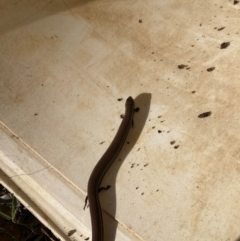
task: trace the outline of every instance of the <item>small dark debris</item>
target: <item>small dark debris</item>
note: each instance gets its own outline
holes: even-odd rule
[[[216,29],[219,31],[220,31],[224,29],[225,29],[225,27],[221,27],[221,28]]]
[[[160,130],[158,130],[158,133],[162,133],[162,131]]]
[[[138,107],[137,106],[134,110],[135,112],[139,112],[140,108]]]
[[[11,138],[14,138],[19,139],[19,137],[13,134],[12,136],[11,134]]]
[[[202,24],[201,22],[199,26],[200,26],[201,28]]]
[[[105,141],[103,141],[98,144],[102,145]]]
[[[139,19],[139,23],[142,23],[142,19]]]
[[[38,113],[35,113],[34,116],[38,116]]]
[[[185,68],[188,70],[191,68],[189,67]]]
[[[197,92],[195,91],[190,92],[193,94]]]
[[[120,117],[121,118],[123,119],[124,118],[124,114],[121,114]]]
[[[215,68],[216,67],[211,67],[207,69],[208,72],[212,72]]]
[[[124,99],[122,98],[118,98],[118,101],[122,101]]]
[[[220,49],[224,49],[228,47],[230,44],[230,42],[224,42],[220,45]]]
[[[145,164],[144,167],[147,167],[148,165],[149,164]]]
[[[171,141],[170,143],[171,145],[175,144],[175,141]]]
[[[158,118],[161,118],[163,116],[159,115]]]
[[[144,195],[144,191],[143,193],[140,194],[143,195]]]
[[[180,64],[182,65],[178,65],[179,70],[180,69],[183,69],[187,67],[188,67],[188,65]]]
[[[205,112],[201,114],[198,115],[198,118],[205,118],[211,115],[211,111],[207,112]]]
[[[175,149],[178,149],[179,147],[179,145],[174,146]]]
[[[128,142],[127,140],[127,144],[130,144],[129,140]]]
[[[153,54],[154,54],[154,52],[150,53]]]
[[[240,2],[235,0],[233,3],[235,5],[239,3]]]
[[[155,129],[155,126],[153,126],[152,129]]]
[[[68,237],[69,236],[73,235],[76,231],[76,229],[72,229],[74,230],[70,230],[68,233]]]
[[[139,189],[139,187],[136,187],[136,189]]]

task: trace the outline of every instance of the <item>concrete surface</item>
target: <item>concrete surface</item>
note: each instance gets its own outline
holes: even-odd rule
[[[124,101],[130,95],[134,97],[140,110],[134,117],[135,124],[128,137],[128,142],[102,182],[113,186],[110,190],[100,194],[106,228],[106,240],[131,240],[238,241],[240,236],[240,189],[239,110],[240,94],[239,70],[240,58],[239,18],[240,4],[233,1],[189,1],[185,0],[117,1],[110,0],[88,1],[65,0],[27,1],[10,0],[0,2],[0,153],[2,180],[15,190],[21,189],[24,193],[19,192],[19,198],[28,205],[36,205],[31,209],[64,240],[83,240],[91,235],[89,209],[83,210],[88,178],[93,168],[112,140],[121,121],[119,116],[124,113]],[[204,112],[211,112],[210,116],[198,118]],[[222,43],[229,43],[226,48],[221,48]],[[73,235],[69,236],[70,230],[75,230]]]

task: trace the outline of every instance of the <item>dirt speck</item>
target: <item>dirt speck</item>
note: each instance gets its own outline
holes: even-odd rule
[[[182,64],[178,65],[179,70],[180,69],[183,69],[187,67],[188,67],[188,65]]]
[[[211,67],[207,69],[208,72],[212,72],[215,68],[216,67]]]
[[[76,231],[76,229],[72,229],[74,230],[70,230],[68,233],[68,237],[69,236],[73,235]]]
[[[230,44],[230,42],[224,42],[220,45],[220,49],[226,49]]]
[[[198,115],[198,118],[205,118],[210,116],[211,115],[211,111],[207,111],[209,112],[205,112],[203,113]]]
[[[135,112],[139,112],[140,108],[138,107],[137,106],[134,110]]]

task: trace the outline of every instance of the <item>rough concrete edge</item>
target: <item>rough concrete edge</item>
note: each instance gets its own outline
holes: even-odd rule
[[[75,241],[79,240],[83,240],[88,236],[80,234],[77,232],[70,237],[67,236],[67,230],[72,230],[73,226],[77,226],[77,228],[81,233],[88,234],[88,229],[82,224],[70,213],[54,198],[50,194],[48,198],[43,198],[43,193],[45,190],[40,191],[42,192],[36,192],[36,185],[41,188],[41,185],[35,182],[31,176],[32,175],[24,175],[17,170],[12,168],[11,160],[10,155],[8,155],[7,150],[4,154],[4,149],[8,149],[1,145],[0,154],[0,159],[1,163],[0,172],[0,180],[8,189],[10,191],[14,193],[21,203],[25,206],[47,227],[58,237],[62,240],[73,240]],[[14,142],[19,141],[19,138],[15,136],[16,138],[11,138],[12,134],[11,132],[7,133],[9,131],[5,127],[0,125],[0,132],[1,138],[7,139],[7,142]],[[14,148],[14,155],[19,157],[23,155],[20,142],[18,148]],[[64,227],[60,227],[53,221],[53,213],[54,215],[54,219],[62,220],[64,216]],[[34,159],[34,153],[29,154],[31,159]],[[54,168],[50,170],[54,173]],[[26,150],[24,154],[26,155]]]

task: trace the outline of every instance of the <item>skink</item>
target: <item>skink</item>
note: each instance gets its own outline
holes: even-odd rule
[[[104,233],[102,216],[102,212],[99,200],[98,191],[102,180],[106,172],[113,162],[121,150],[126,139],[133,122],[134,108],[134,101],[131,96],[126,100],[125,109],[125,114],[116,135],[108,148],[96,165],[91,174],[88,183],[88,194],[90,213],[91,217],[92,233],[92,241],[104,241]]]

